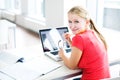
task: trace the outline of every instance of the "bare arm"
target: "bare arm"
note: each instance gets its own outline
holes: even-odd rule
[[[59,55],[62,59],[63,60],[65,65],[69,68],[72,69],[76,69],[79,61],[81,57],[82,53],[83,52],[79,49],[75,47],[72,47],[71,55],[70,58],[69,58],[64,55],[64,51],[62,49],[59,51]]]

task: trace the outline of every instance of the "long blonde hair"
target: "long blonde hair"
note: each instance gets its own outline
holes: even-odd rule
[[[99,32],[92,19],[90,18],[88,13],[87,10],[80,6],[76,6],[72,8],[68,11],[68,15],[69,13],[73,14],[76,14],[81,17],[87,20],[90,20],[90,29],[96,32],[99,38],[100,38],[104,45],[107,51],[107,44],[103,35]]]

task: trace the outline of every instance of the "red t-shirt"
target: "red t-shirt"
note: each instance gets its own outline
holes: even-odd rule
[[[75,35],[72,40],[72,46],[79,48],[82,52],[82,55],[80,60],[78,64],[78,66],[81,70],[82,69],[83,72],[82,76],[82,80],[98,80],[106,78],[109,78],[110,76],[109,68],[108,59],[107,52],[105,48],[103,43],[99,40],[98,39],[94,33],[93,31],[89,30],[85,31],[84,33]]]

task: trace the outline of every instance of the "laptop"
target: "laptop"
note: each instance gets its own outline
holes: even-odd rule
[[[66,55],[69,55],[69,53],[71,50],[69,45],[65,40],[63,37],[63,34],[67,32],[68,32],[68,27],[61,27],[57,28],[53,28],[45,29],[40,29],[39,32],[40,39],[41,41],[44,54],[48,56],[54,60],[57,61],[61,61],[61,59],[58,54],[60,47],[59,49],[58,42],[60,41],[64,41],[64,50],[66,51]]]

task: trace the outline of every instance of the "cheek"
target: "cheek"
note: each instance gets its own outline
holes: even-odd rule
[[[81,26],[79,27],[84,28],[86,25],[86,23],[83,23],[79,25]]]
[[[84,25],[83,24],[79,24],[75,26],[80,29],[84,27]]]
[[[69,25],[69,28],[72,29],[72,26]]]

